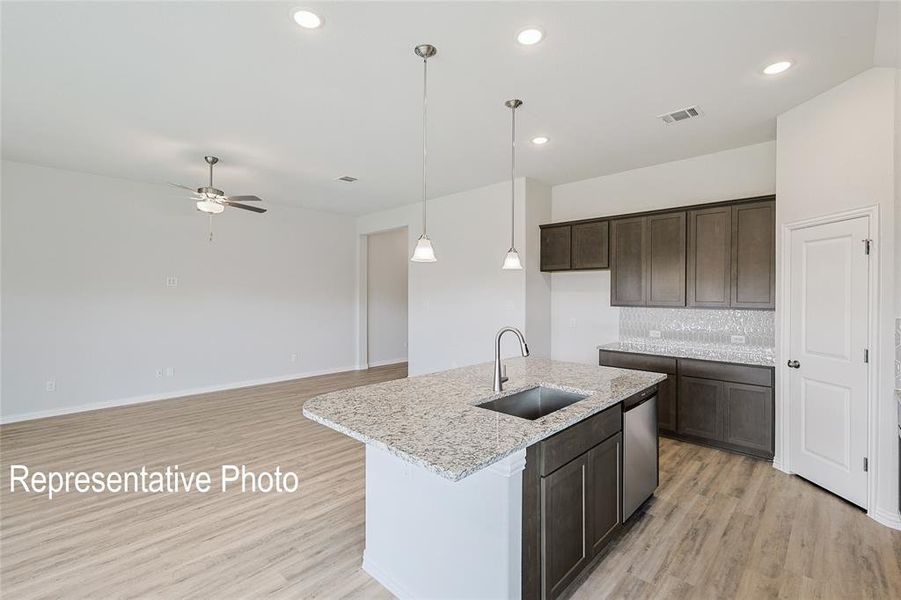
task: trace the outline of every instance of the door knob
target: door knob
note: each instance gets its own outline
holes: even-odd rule
[[[795,360],[789,360],[786,365],[790,368],[799,369],[800,365],[799,361]]]

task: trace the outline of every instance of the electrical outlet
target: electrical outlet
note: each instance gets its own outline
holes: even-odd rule
[[[160,368],[155,370],[155,377],[157,378],[161,378],[163,375],[163,369]]]
[[[746,337],[743,335],[731,335],[730,340],[732,344],[745,344],[746,342]]]
[[[177,287],[178,285],[178,278],[175,276],[170,276],[166,278],[166,286],[169,287]]]
[[[297,362],[298,356],[296,353],[292,353],[290,356],[290,362],[294,363]]]
[[[649,330],[648,334],[650,338],[661,338],[661,331],[657,330]]]
[[[569,327],[572,328],[576,328],[577,324],[577,320],[575,318],[571,318],[569,321]]]
[[[56,384],[55,380],[47,380],[45,383],[45,391],[48,392],[55,392],[56,390]]]
[[[174,367],[167,367],[165,373],[167,377],[175,376],[174,375]]]

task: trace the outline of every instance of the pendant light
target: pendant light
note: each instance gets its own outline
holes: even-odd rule
[[[426,186],[427,174],[427,60],[437,54],[437,48],[428,44],[415,46],[414,53],[423,59],[423,91],[422,114],[422,233],[418,240],[411,259],[412,262],[436,262],[435,254],[426,229],[426,216],[427,190]]]
[[[511,137],[511,246],[505,257],[502,268],[504,270],[522,270],[523,266],[518,253],[515,247],[515,138],[515,117],[516,109],[524,103],[519,99],[512,99],[505,102],[505,106],[511,109],[512,120]]]

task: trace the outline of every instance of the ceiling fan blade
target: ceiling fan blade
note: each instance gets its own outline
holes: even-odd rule
[[[185,189],[195,193],[197,193],[197,189],[193,188],[183,185],[171,182],[168,182],[168,185],[178,188]]]
[[[238,195],[236,196],[228,196],[225,198],[229,201],[246,202],[258,202],[263,200],[257,196],[253,195]]]
[[[258,213],[263,213],[267,212],[267,209],[260,208],[255,206],[247,205],[235,202],[229,201],[222,201],[222,203],[228,206],[250,211]]]

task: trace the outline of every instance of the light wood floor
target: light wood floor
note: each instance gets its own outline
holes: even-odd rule
[[[403,377],[407,366],[402,365],[41,420],[0,426],[0,596],[6,598],[240,598],[270,596],[288,598],[390,597],[388,593],[360,569],[364,531],[363,445],[304,419],[299,411],[304,399],[326,391]],[[665,439],[661,448],[661,487],[641,518],[631,525],[575,593],[575,598],[901,598],[901,534],[880,526],[853,507],[799,479],[780,473],[764,462]],[[280,468],[299,473],[302,489],[296,494],[262,495],[227,493],[160,495],[69,494],[52,499],[9,492],[9,464],[26,464],[33,470],[123,470],[179,464],[182,471],[217,471],[222,463],[246,464],[252,470]]]

